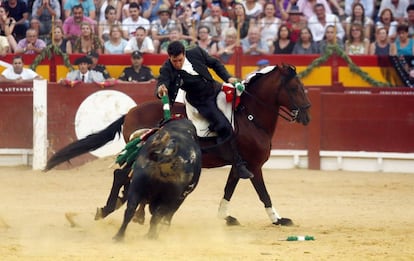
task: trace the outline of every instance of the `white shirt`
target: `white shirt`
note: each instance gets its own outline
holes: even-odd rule
[[[336,24],[337,37],[341,40],[342,40],[345,34],[345,32],[338,17],[336,15],[330,14],[326,14],[325,17],[326,22],[325,26],[322,26],[322,25],[318,20],[315,14],[308,20],[308,26],[311,32],[312,32],[313,40],[317,42],[322,40],[324,38],[325,30],[328,25],[332,25],[335,26]]]
[[[185,59],[182,67],[182,71],[183,70],[192,75],[199,75],[194,69],[190,61],[186,58]]]
[[[32,70],[27,68],[23,68],[23,72],[22,70],[21,74],[16,74],[13,69],[12,67],[5,69],[2,73],[2,75],[6,78],[10,80],[16,80],[21,78],[23,80],[33,80],[36,76],[37,78],[38,74]]]
[[[130,53],[136,50],[137,50],[143,53],[153,53],[155,50],[153,43],[153,41],[148,37],[149,36],[145,37],[143,42],[140,47],[138,45],[136,37],[131,38],[126,45],[124,51],[126,53]]]
[[[403,18],[407,18],[408,17],[408,13],[406,11],[407,6],[408,8],[409,2],[408,0],[399,0],[396,8],[391,2],[391,0],[382,0],[380,7],[380,9],[378,13],[378,17],[379,17],[383,9],[388,8],[391,10],[395,19]]]
[[[137,28],[141,26],[145,28],[148,34],[150,28],[150,24],[149,20],[139,16],[137,20],[135,21],[133,21],[131,17],[126,18],[122,23],[122,29],[123,31],[127,31],[130,38],[134,37],[134,35],[136,31]]]

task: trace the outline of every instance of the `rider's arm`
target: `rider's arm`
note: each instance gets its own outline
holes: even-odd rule
[[[156,86],[155,93],[158,98],[160,98],[164,95],[167,94],[168,96],[168,87],[170,83],[171,79],[170,80],[171,75],[170,71],[167,67],[165,63],[160,69],[160,72]]]

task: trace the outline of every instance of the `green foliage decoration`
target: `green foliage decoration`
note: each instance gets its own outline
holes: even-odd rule
[[[43,49],[42,52],[37,55],[30,66],[31,70],[35,70],[38,65],[47,57],[50,61],[52,54],[55,55],[59,55],[63,57],[63,61],[65,66],[71,71],[75,70],[74,69],[70,62],[69,57],[66,53],[62,52],[62,50],[56,45],[50,44]]]
[[[374,79],[367,73],[361,70],[343,50],[336,44],[327,45],[326,49],[323,55],[316,59],[312,61],[312,63],[302,72],[298,73],[298,78],[303,78],[309,75],[313,69],[319,66],[328,60],[327,59],[335,53],[340,57],[346,61],[349,67],[351,72],[355,73],[361,77],[365,81],[373,86],[378,87],[392,87],[393,85],[389,83],[380,82]]]

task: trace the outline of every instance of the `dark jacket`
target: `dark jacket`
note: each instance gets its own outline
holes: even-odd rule
[[[215,81],[212,76],[208,70],[208,68],[213,69],[218,76],[224,81],[227,82],[230,77],[232,77],[222,63],[217,59],[213,57],[208,55],[204,50],[197,46],[193,48],[186,51],[186,57],[190,62],[193,66],[194,70],[205,80],[203,81],[211,82],[211,86],[215,84]],[[176,98],[179,89],[182,85],[182,79],[178,77],[180,70],[176,70],[171,64],[170,60],[167,60],[160,69],[160,73],[156,89],[163,84],[167,87],[169,95],[170,104],[173,104]]]

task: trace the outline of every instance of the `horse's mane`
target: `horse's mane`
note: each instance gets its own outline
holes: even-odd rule
[[[291,79],[297,75],[296,69],[295,66],[288,64],[284,64],[284,63],[281,65],[275,65],[274,68],[268,71],[263,71],[267,69],[266,68],[262,69],[262,70],[255,73],[255,75],[250,78],[246,85],[246,89],[253,85],[260,79],[276,70],[280,70],[282,74],[286,77],[285,81],[287,81]]]

